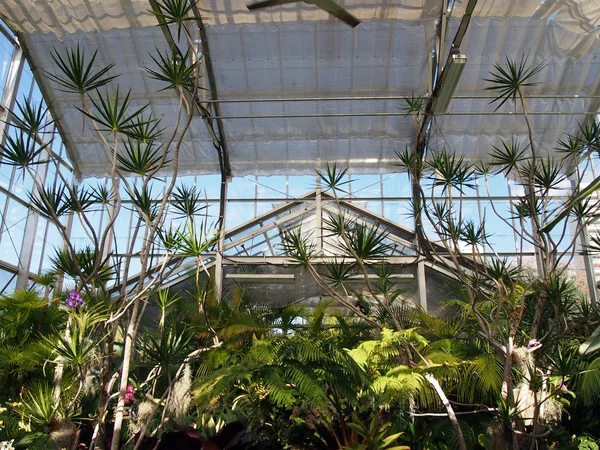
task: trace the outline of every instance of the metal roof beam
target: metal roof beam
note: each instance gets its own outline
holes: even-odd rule
[[[200,99],[197,95],[192,99],[188,94],[187,98],[189,103],[194,105],[194,112],[198,113],[202,118],[205,124],[214,146],[218,154],[221,172],[225,178],[229,180],[231,176],[231,169],[229,161],[229,156],[226,147],[224,131],[221,119],[212,115],[209,110],[202,106]],[[196,17],[196,22],[199,28],[201,38],[202,52],[212,97],[213,100],[218,100],[218,96],[216,88],[208,44],[203,23],[196,6],[194,6],[194,13]],[[182,55],[179,49],[164,18],[157,14],[156,18],[168,44],[172,52]],[[156,0],[149,0],[153,12],[161,13],[160,6]],[[220,108],[217,102],[215,105],[211,104],[217,116],[220,116]],[[216,119],[218,135],[215,132],[212,121]]]
[[[193,10],[200,33],[202,49],[208,81],[211,93],[212,100],[218,100],[218,95],[212,62],[210,55],[210,51],[206,29],[202,20],[197,4],[193,2]],[[232,174],[223,123],[220,117],[221,115],[219,103],[211,103],[215,113],[220,145],[220,151],[219,156],[222,174],[229,181]]]

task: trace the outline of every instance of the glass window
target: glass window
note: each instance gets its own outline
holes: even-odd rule
[[[16,101],[22,102],[28,100],[30,96],[32,87],[34,80],[30,67],[26,60],[23,65],[23,68],[17,92]]]
[[[254,202],[249,202],[239,203],[229,203],[227,212],[226,217],[226,230],[230,230],[242,224],[255,217],[255,209],[256,207]]]
[[[233,177],[233,178],[228,187],[228,198],[233,199],[251,199],[255,198],[256,188],[256,179],[252,175],[247,177]],[[254,216],[251,215],[246,217],[250,218]]]
[[[257,198],[286,198],[287,182],[287,176],[273,176],[267,177],[261,176],[258,177],[257,194]]]
[[[410,198],[412,194],[410,178],[408,173],[397,173],[395,174],[387,174],[383,175],[383,193],[385,198],[394,197],[403,197]]]
[[[62,237],[55,225],[49,223],[46,236],[46,245],[43,256],[41,265],[42,267],[41,273],[51,270],[52,268],[51,258],[53,258],[56,253],[62,249]]]
[[[12,59],[14,48],[13,46],[4,35],[0,33],[0,101],[4,94],[5,86]]]
[[[289,176],[287,181],[288,185],[287,188],[288,196],[292,198],[297,198],[302,196],[314,190],[316,186],[316,181],[315,176],[311,175],[307,175],[303,176]]]
[[[4,226],[2,232],[2,239],[0,242],[0,251],[3,256],[2,260],[19,267],[21,247],[23,241],[26,222],[28,214],[28,209],[16,201],[9,200],[4,219]]]
[[[402,201],[392,200],[384,200],[383,216],[387,219],[390,220],[410,230],[414,230],[414,220],[412,210],[410,206],[410,202],[407,200]]]
[[[491,173],[486,176],[482,176],[478,178],[477,182],[479,189],[479,195],[483,197],[501,197],[509,195],[508,188],[508,181],[503,174],[493,174]]]
[[[370,198],[380,198],[382,194],[381,191],[381,177],[379,174],[371,175],[359,175],[353,174],[351,178],[351,193],[353,197]]]
[[[46,243],[46,232],[48,221],[42,217],[39,217],[36,231],[35,238],[33,245],[33,249],[30,266],[30,272],[35,273],[40,273],[40,269],[42,257],[44,252],[44,248]]]
[[[207,175],[203,176],[199,176],[195,178],[197,192],[201,193],[202,198],[216,199],[220,199],[221,179],[221,175]]]
[[[0,269],[0,293],[7,294],[5,293],[10,293],[15,290],[16,284],[16,274],[2,269]]]

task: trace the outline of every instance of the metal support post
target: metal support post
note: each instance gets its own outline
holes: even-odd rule
[[[425,262],[422,258],[417,264],[417,271],[418,293],[420,307],[425,311],[428,311],[427,297],[426,286]]]
[[[322,209],[321,181],[318,176],[316,180],[315,203],[315,207],[316,211],[315,218],[315,233],[316,245],[317,253],[321,256],[323,248],[322,227],[323,222]]]
[[[589,242],[588,227],[584,226],[579,238],[583,253],[582,258],[583,258],[589,294],[591,304],[595,307],[598,303],[598,289],[596,283],[593,256],[586,250],[589,249]]]
[[[220,301],[222,297],[223,285],[223,255],[225,248],[225,237],[226,215],[227,196],[228,176],[222,172],[221,179],[220,212],[219,215],[219,238],[215,260],[214,287],[214,295],[216,299]]]
[[[583,261],[586,274],[586,278],[591,304],[595,306],[598,304],[598,289],[596,284],[596,280],[594,266],[594,257],[589,253],[590,243],[589,239],[588,226],[584,225],[579,236],[579,243],[581,247]],[[571,178],[571,187],[574,193],[578,190],[579,186],[577,181]],[[575,252],[577,248],[576,243],[573,251]],[[576,168],[572,168],[572,170],[576,170]]]

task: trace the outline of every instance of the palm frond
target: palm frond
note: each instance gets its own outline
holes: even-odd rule
[[[286,231],[282,234],[282,242],[281,244],[286,255],[296,262],[298,264],[304,267],[308,266],[317,253],[316,246],[309,235],[303,234],[301,228],[299,227],[295,229]]]
[[[42,187],[37,187],[35,193],[30,193],[28,194],[31,205],[38,212],[48,217],[53,218],[56,216],[58,218],[68,213],[72,210],[72,200],[67,191],[65,185],[60,186]]]
[[[506,175],[510,174],[514,169],[518,169],[523,162],[527,160],[526,152],[529,146],[522,148],[517,140],[513,137],[510,141],[505,139],[501,140],[502,146],[500,147],[492,146],[493,150],[490,156],[492,159],[491,165],[497,167],[497,173],[503,173]]]
[[[54,121],[49,111],[49,107],[45,107],[42,102],[36,103],[31,102],[24,98],[22,102],[17,101],[17,111],[12,111],[12,115],[13,119],[11,125],[34,137],[40,133],[44,132],[49,127],[53,125]]]
[[[118,85],[114,97],[111,97],[107,89],[104,95],[98,93],[98,98],[92,98],[91,101],[96,113],[90,112],[82,108],[77,108],[80,112],[100,125],[102,130],[111,133],[127,133],[138,128],[141,123],[150,122],[141,118],[141,114],[148,108],[148,104],[129,112],[129,107],[131,103],[131,89],[123,98],[120,94]]]
[[[67,49],[66,57],[62,57],[56,49],[50,50],[50,56],[59,69],[59,74],[55,74],[44,71],[47,77],[59,85],[58,89],[64,92],[70,92],[82,95],[92,91],[96,90],[114,80],[119,75],[108,76],[107,74],[115,64],[112,63],[98,70],[94,70],[94,65],[97,54],[96,50],[87,64],[86,61],[85,52],[78,43],[76,48]]]
[[[336,164],[331,166],[327,163],[325,173],[317,169],[317,174],[320,179],[328,190],[332,190],[334,193],[340,191],[338,192],[347,193],[341,187],[351,182],[347,179],[345,179],[348,169],[349,168],[342,169],[338,169]]]
[[[175,188],[172,194],[172,200],[171,205],[179,214],[175,217],[192,218],[197,215],[203,210],[207,208],[206,204],[201,204],[202,199],[200,193],[196,191],[196,186],[189,187],[183,184],[181,184]]]
[[[176,52],[163,54],[157,50],[157,57],[150,55],[155,64],[158,66],[158,70],[145,67],[151,78],[164,82],[168,85],[160,90],[176,89],[180,88],[191,93],[194,89],[197,66],[192,60],[189,48],[186,53],[181,55]]]
[[[170,160],[163,159],[162,146],[155,146],[152,141],[143,142],[138,140],[127,139],[123,144],[124,150],[124,154],[120,153],[117,154],[117,165],[120,170],[142,176],[152,173],[156,170],[165,166]]]
[[[580,390],[586,405],[591,405],[596,403],[600,397],[600,358],[596,358],[591,362],[589,364],[583,372],[581,381]]]
[[[156,15],[158,19],[163,21],[166,25],[173,24],[177,24],[177,40],[181,40],[181,32],[184,27],[186,21],[195,20],[197,18],[193,16],[189,16],[197,2],[196,0],[161,0],[157,2],[158,6],[158,10],[151,10],[152,13]]]
[[[13,136],[12,132],[7,134],[5,143],[0,143],[0,150],[2,153],[2,160],[4,164],[15,166],[21,169],[46,162],[39,159],[40,154],[49,146],[49,143],[43,144],[39,144],[32,135],[20,128]]]
[[[528,86],[534,86],[538,83],[531,81],[534,76],[547,66],[543,63],[533,66],[529,65],[528,58],[524,54],[518,63],[507,56],[504,67],[497,63],[494,64],[495,72],[490,72],[491,78],[483,80],[492,84],[484,89],[489,90],[497,91],[497,96],[489,103],[500,102],[496,108],[496,111],[506,103],[510,98],[514,101],[522,88]]]

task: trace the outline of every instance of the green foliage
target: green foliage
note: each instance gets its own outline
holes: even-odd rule
[[[178,256],[200,258],[204,252],[208,251],[215,246],[218,241],[219,235],[215,231],[211,234],[209,230],[205,229],[204,224],[195,224],[189,221],[186,224],[185,230],[173,229],[171,237],[165,236],[167,239],[166,243],[172,245],[172,251]]]
[[[600,448],[597,443],[592,437],[585,435],[577,438],[577,449],[580,450],[597,450]]]
[[[153,140],[145,140],[145,141],[129,139],[123,143],[124,153],[117,153],[118,169],[138,175],[142,177],[155,172],[166,165],[171,160],[165,160],[163,151],[160,146],[155,146]]]
[[[107,89],[104,95],[99,94],[97,98],[91,98],[91,102],[96,112],[89,112],[85,109],[79,108],[80,112],[101,126],[101,130],[111,133],[120,133],[131,134],[139,128],[142,114],[149,105],[145,105],[131,112],[129,110],[131,102],[131,90],[123,98],[120,94],[118,86],[113,98],[111,97]]]
[[[356,226],[345,230],[349,243],[349,253],[353,254],[359,261],[365,261],[374,260],[382,258],[389,253],[393,246],[387,240],[389,234],[387,231],[381,232],[376,225],[356,224]],[[346,246],[345,242],[343,245]]]
[[[402,446],[394,445],[403,433],[399,433],[389,434],[392,423],[388,422],[382,422],[381,417],[375,415],[369,424],[364,423],[358,416],[355,416],[354,421],[347,423],[347,426],[357,434],[358,439],[350,445],[342,447],[345,450],[409,450],[408,446],[400,445]]]
[[[49,187],[36,187],[36,194],[29,194],[29,200],[32,206],[40,213],[51,218],[55,217],[59,218],[70,212],[72,208],[72,202],[65,185],[54,185]]]
[[[581,345],[579,349],[579,353],[583,355],[590,354],[600,349],[600,327],[598,327],[586,341]]]
[[[18,130],[14,136],[7,134],[5,143],[0,145],[0,149],[3,155],[3,163],[15,166],[21,169],[25,169],[33,165],[44,163],[39,157],[43,151],[49,144],[39,145],[33,135],[23,130]]]
[[[16,291],[13,295],[0,297],[0,376],[4,381],[4,387],[0,395],[0,399],[17,395],[21,386],[39,376],[41,367],[49,354],[48,350],[43,346],[43,337],[56,335],[64,326],[66,319],[66,313],[54,304],[49,304],[32,291]]]
[[[406,145],[402,151],[395,151],[396,155],[398,156],[399,162],[397,165],[401,170],[407,172],[413,176],[415,176],[422,171],[423,165],[422,159],[417,157],[416,153]],[[414,173],[416,169],[417,174]]]
[[[207,205],[202,205],[201,203],[202,199],[200,193],[196,191],[195,186],[191,187],[182,184],[176,187],[172,195],[172,206],[178,214],[178,217],[191,219],[207,208]]]
[[[111,64],[95,71],[95,62],[97,50],[86,64],[85,52],[78,44],[76,48],[68,49],[64,58],[56,49],[50,52],[50,56],[58,68],[59,75],[45,71],[46,76],[56,83],[61,91],[76,93],[83,95],[106,85],[119,76],[107,76],[107,74],[115,64]]]
[[[581,390],[585,404],[590,405],[596,404],[600,399],[600,358],[593,359],[582,372],[581,386]]]
[[[37,424],[47,426],[57,419],[60,407],[54,398],[53,388],[47,383],[43,382],[35,382],[26,389],[25,393],[22,397],[22,402],[16,408],[20,414]]]
[[[307,267],[316,255],[316,246],[313,242],[310,236],[304,235],[299,227],[285,232],[282,237],[282,244],[281,244],[286,255],[291,258],[303,267]]]
[[[25,132],[27,135],[35,137],[40,133],[45,131],[55,123],[49,112],[49,107],[45,107],[42,102],[36,103],[30,102],[24,97],[22,102],[16,101],[17,111],[13,110],[12,112],[13,120],[11,125]]]
[[[494,66],[495,71],[490,73],[491,78],[483,80],[493,84],[485,89],[490,90],[497,91],[497,97],[490,103],[500,102],[496,108],[496,111],[509,100],[516,100],[516,97],[521,94],[521,88],[529,86],[534,86],[538,84],[530,80],[546,66],[543,62],[535,66],[529,66],[528,58],[523,55],[518,63],[507,56],[504,67],[499,64],[495,63]]]
[[[181,55],[174,52],[171,54],[162,54],[157,49],[157,57],[149,55],[158,67],[158,71],[146,67],[146,70],[149,74],[151,78],[167,83],[167,86],[160,90],[175,89],[181,89],[191,93],[194,89],[196,73],[196,63],[192,63],[190,48],[186,53]]]
[[[98,260],[97,253],[90,245],[76,252],[74,260],[67,250],[55,250],[55,254],[50,259],[55,273],[68,275],[74,279],[80,280],[82,274],[84,280],[96,286],[101,286],[113,278],[113,269],[109,264],[109,258],[100,261],[100,267],[93,279],[92,276],[96,268]],[[81,270],[81,274],[77,269],[76,262]]]
[[[152,195],[152,188],[145,184],[138,188],[137,184],[133,186],[133,190],[130,193],[132,203],[139,215],[143,218],[146,223],[151,223],[157,219],[158,214],[158,210],[160,206],[159,199]]]
[[[44,337],[46,347],[50,350],[52,355],[56,358],[53,362],[57,364],[62,364],[68,367],[74,367],[81,376],[90,364],[99,362],[100,356],[97,350],[105,336],[102,335],[99,325],[107,319],[106,313],[100,308],[80,308],[70,313],[70,326],[67,333],[50,338]]]
[[[333,167],[328,164],[326,166],[326,171],[324,172],[317,170],[317,174],[320,179],[324,184],[327,190],[332,190],[336,194],[337,192],[346,193],[341,187],[351,182],[345,179],[348,169],[349,168],[342,169],[338,169],[336,164],[333,165]]]
[[[497,167],[497,172],[502,173],[507,176],[520,167],[528,159],[525,152],[529,149],[529,145],[522,149],[519,142],[514,137],[510,140],[502,139],[502,147],[493,146],[493,150],[491,154],[492,158],[491,166]]]
[[[363,381],[362,371],[344,350],[340,349],[329,339],[318,339],[296,335],[285,337],[275,337],[263,340],[255,340],[248,352],[237,364],[217,371],[201,383],[197,391],[199,404],[210,403],[212,398],[223,395],[234,387],[244,386],[247,392],[259,387],[264,392],[263,397],[275,406],[289,408],[296,406],[305,401],[315,406],[324,407],[330,402],[328,391],[333,390],[340,397],[351,403],[356,403],[356,389]]]
[[[328,217],[324,219],[323,229],[329,233],[329,236],[337,236],[341,238],[336,246],[346,255],[356,257],[358,262],[371,261],[381,259],[389,253],[393,246],[388,240],[389,232],[385,231],[380,231],[376,224],[370,225],[353,220],[347,219],[344,214],[336,214],[328,212]],[[294,240],[298,241],[306,238],[302,236],[294,236]]]
[[[180,39],[181,31],[186,30],[183,24],[187,21],[196,19],[193,17],[189,17],[190,11],[191,13],[196,3],[194,0],[162,0],[158,2],[159,11],[154,10],[152,11],[158,18],[163,20],[165,24],[177,24],[178,40]]]
[[[192,350],[190,343],[193,337],[192,331],[189,327],[175,323],[168,323],[166,327],[157,335],[152,333],[145,334],[142,339],[142,349],[145,362],[151,366],[157,366],[162,369],[161,373],[165,375],[172,373],[174,368],[178,368],[183,363],[187,356]]]
[[[410,115],[414,116],[419,121],[422,113],[425,108],[425,99],[422,97],[415,96],[413,92],[410,97],[407,96],[403,98],[405,104],[402,108],[402,110],[405,114],[405,118]]]
[[[449,193],[451,188],[457,189],[460,193],[464,193],[464,188],[474,189],[475,171],[472,165],[467,162],[463,157],[458,157],[453,153],[443,148],[443,151],[435,152],[426,161],[426,165],[431,171],[431,179],[434,186],[441,186],[443,193]]]

